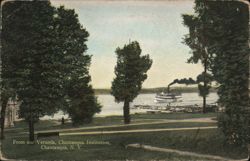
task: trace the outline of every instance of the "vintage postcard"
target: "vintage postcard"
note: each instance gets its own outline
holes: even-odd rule
[[[249,72],[249,34],[249,1],[244,0],[106,0],[1,0],[0,61],[0,108],[1,138],[0,160],[70,161],[109,160],[146,160],[177,161],[216,160],[249,160],[250,140]]]

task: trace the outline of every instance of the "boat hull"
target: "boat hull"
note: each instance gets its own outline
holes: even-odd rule
[[[176,102],[176,101],[181,99],[183,97],[181,95],[169,94],[159,94],[161,95],[156,95],[154,101],[155,102],[162,103],[164,103],[167,102],[165,103],[170,102]]]

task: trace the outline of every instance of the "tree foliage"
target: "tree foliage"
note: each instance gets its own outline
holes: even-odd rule
[[[90,84],[91,78],[89,74],[89,68],[91,61],[91,56],[83,53],[85,53],[87,49],[86,43],[89,33],[83,28],[79,22],[78,17],[74,10],[66,9],[63,7],[57,8],[57,14],[55,20],[56,28],[56,32],[58,35],[57,43],[58,41],[58,53],[63,54],[64,59],[60,61],[62,61],[64,65],[64,69],[61,75],[63,75],[65,79],[65,97],[67,101],[64,111],[68,113],[71,118],[74,125],[83,123],[87,123],[91,122],[92,118],[95,113],[100,112],[101,107],[99,103],[98,104],[97,99],[94,95],[94,92]],[[65,42],[68,45],[65,48]]]
[[[190,28],[190,35],[196,34],[195,26],[200,26],[203,30],[200,41],[198,37],[194,40],[205,45],[208,56],[208,68],[212,73],[215,80],[219,83],[218,92],[219,98],[218,102],[221,106],[225,107],[225,111],[219,119],[219,126],[225,134],[228,143],[242,145],[246,144],[249,139],[249,93],[248,89],[249,69],[249,47],[248,43],[249,35],[249,12],[248,7],[246,4],[239,2],[215,1],[195,0],[196,7],[195,5],[196,16],[185,16],[184,20],[185,24],[189,24]],[[187,42],[190,44],[191,48],[196,48],[195,43],[187,38]],[[197,56],[194,54],[193,60],[196,61]],[[205,42],[202,38],[205,38]]]
[[[4,136],[5,116],[6,116],[7,105],[10,98],[14,99],[16,95],[14,89],[12,88],[11,87],[7,78],[8,73],[11,71],[10,68],[9,63],[10,61],[8,53],[8,50],[11,50],[11,48],[8,48],[8,44],[4,41],[2,41],[2,29],[1,32],[1,37],[0,35],[1,41],[1,62],[0,66],[1,70],[0,81],[0,99],[1,113],[0,117],[1,123],[0,121],[1,127],[1,134],[0,138],[2,139],[6,138]],[[2,27],[2,16],[1,14],[1,25]],[[2,14],[2,10],[1,11],[0,15],[1,13]],[[7,16],[11,16],[9,15],[7,15]],[[6,17],[6,13],[5,15]],[[5,63],[2,63],[3,62]]]
[[[207,31],[209,26],[205,25],[207,22],[207,10],[205,1],[201,0],[196,0],[195,3],[196,4],[194,8],[196,14],[192,15],[182,15],[183,17],[183,24],[189,28],[189,34],[185,35],[184,39],[184,43],[190,47],[192,56],[188,59],[187,63],[196,63],[201,62],[204,68],[204,70],[197,78],[199,82],[198,83],[199,94],[203,97],[203,111],[205,114],[206,110],[206,98],[209,93],[209,89],[211,88],[211,84],[210,77],[212,75],[207,72],[212,69],[210,68],[211,64],[211,57],[208,50],[208,42],[206,36]]]
[[[203,97],[207,97],[209,93],[210,88],[211,90],[213,79],[214,81],[213,75],[210,75],[212,74],[202,72],[202,73],[197,76],[197,81],[196,81],[198,85],[199,93],[199,95]],[[206,84],[206,86],[203,85]],[[205,80],[204,78],[205,76]]]
[[[111,93],[115,98],[116,103],[117,102],[124,102],[124,122],[126,123],[130,123],[129,110],[129,103],[133,101],[137,96],[142,87],[142,83],[147,79],[147,72],[150,68],[152,64],[152,60],[150,59],[148,55],[141,56],[141,51],[142,53],[139,43],[135,41],[126,45],[122,48],[117,47],[119,48],[116,49],[117,59],[117,64],[115,68],[115,74],[116,76],[112,82]]]
[[[56,111],[56,101],[62,97],[61,93],[59,92],[62,87],[60,85],[60,80],[57,73],[58,67],[54,61],[59,60],[54,52],[55,43],[53,37],[55,37],[53,30],[53,22],[54,8],[50,6],[50,3],[46,1],[35,1],[33,2],[10,2],[5,4],[3,10],[3,31],[4,43],[8,51],[6,51],[11,62],[8,65],[10,71],[6,74],[11,85],[16,91],[21,102],[20,109],[20,116],[24,118],[29,122],[30,132],[30,140],[34,140],[34,123],[38,121],[39,117],[43,116],[46,114],[50,114]],[[8,8],[11,8],[15,11],[13,12]]]
[[[91,79],[88,72],[90,64],[91,56],[84,54],[87,49],[86,42],[89,34],[80,24],[74,10],[67,10],[62,7],[56,8],[51,6],[50,1],[15,1],[4,4],[3,29],[3,39],[5,46],[5,54],[8,55],[8,71],[6,75],[11,88],[15,90],[21,103],[20,108],[20,116],[29,122],[30,140],[34,140],[34,123],[38,121],[41,116],[48,115],[52,115],[60,109],[67,111],[72,118],[73,122],[82,122],[82,120],[90,120],[94,113],[100,111],[100,106],[94,96],[93,90],[89,83]]]
[[[242,145],[246,144],[249,140],[250,136],[249,123],[250,114],[249,105],[249,52],[250,52],[248,43],[249,37],[249,10],[246,4],[239,2],[211,2],[206,5],[210,8],[208,15],[209,21],[211,22],[209,31],[207,33],[209,40],[209,49],[213,56],[213,63],[211,67],[216,80],[220,85],[218,89],[219,102],[225,109],[225,113],[219,118],[219,125],[226,136],[228,143]]]

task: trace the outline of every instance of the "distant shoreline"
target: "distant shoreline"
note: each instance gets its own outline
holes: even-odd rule
[[[173,92],[182,93],[198,93],[199,91],[198,92],[198,87],[175,87],[171,88],[172,93]],[[140,93],[141,94],[153,94],[162,92],[167,90],[167,88],[165,87],[158,87],[156,88],[143,88]],[[95,93],[95,94],[99,95],[104,94],[110,94],[111,90],[112,89],[94,89]],[[217,91],[216,87],[212,87],[210,90],[211,93],[216,92],[217,92]]]

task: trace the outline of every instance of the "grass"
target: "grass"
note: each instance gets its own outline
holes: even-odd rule
[[[93,122],[89,124],[86,124],[78,126],[72,127],[72,124],[69,122],[67,122],[63,125],[62,126],[60,120],[42,120],[35,124],[35,130],[53,130],[60,129],[75,128],[88,127],[97,126],[118,125],[123,125],[123,117],[121,116],[109,116],[105,117],[98,117],[94,118]],[[160,119],[171,119],[178,120],[196,118],[216,117],[218,115],[215,113],[205,113],[207,114],[199,113],[194,114],[186,113],[175,113],[171,114],[135,114],[131,115],[131,123],[140,123],[156,121]],[[6,132],[10,133],[9,134],[9,135],[13,135],[19,132],[27,132],[28,130],[28,124],[24,121],[19,121],[15,123],[15,127],[11,128],[6,128]]]
[[[173,154],[158,152],[151,152],[138,149],[125,149],[125,145],[132,143],[140,143],[164,148],[170,148],[195,152],[206,154],[218,155],[236,159],[247,158],[247,152],[245,148],[233,147],[223,144],[223,139],[224,139],[219,131],[214,129],[202,130],[197,134],[197,130],[183,131],[142,133],[126,134],[95,135],[89,136],[67,136],[48,138],[42,140],[53,140],[76,141],[85,141],[89,140],[96,141],[105,141],[110,143],[112,145],[83,145],[80,149],[59,151],[60,150],[41,150],[39,145],[12,145],[13,139],[11,138],[4,140],[3,145],[4,146],[3,151],[6,156],[13,159],[26,159],[30,160],[33,159],[37,160],[42,159],[57,160],[61,159],[68,160],[110,160],[108,159],[117,160],[133,159],[138,160],[147,160],[158,159],[173,160],[173,158],[177,158],[180,160],[196,160],[200,158],[181,156]],[[27,140],[27,137],[15,138],[18,140]]]
[[[79,150],[59,151],[50,151],[46,150],[42,151],[40,150],[39,146],[37,146],[29,145],[33,147],[21,151],[23,152],[16,155],[15,154],[15,158],[21,159],[36,160],[62,160],[62,159],[66,161],[69,160],[77,160],[81,161],[88,160],[128,160],[126,159],[133,160],[150,160],[148,159],[154,160],[158,160],[162,159],[167,160],[180,160],[197,160],[202,158],[190,157],[180,156],[175,154],[156,152],[145,152],[144,150],[126,149],[125,151],[124,147],[120,146],[103,147],[97,146],[93,146],[83,147]]]
[[[241,159],[247,157],[247,148],[243,147],[235,147],[224,144],[224,138],[221,132],[217,129],[177,131],[154,132],[140,133],[112,134],[80,136],[65,136],[45,138],[43,140],[56,141],[60,140],[71,141],[85,141],[89,140],[96,141],[105,141],[110,143],[110,145],[81,145],[80,149],[76,148],[73,150],[41,150],[41,145],[26,145],[28,144],[21,145],[13,144],[13,140],[27,140],[27,134],[23,135],[17,133],[27,131],[27,126],[25,122],[22,121],[17,123],[15,128],[10,129],[6,132],[7,138],[2,142],[3,146],[2,150],[4,155],[8,158],[15,159],[40,160],[44,159],[51,160],[122,160],[203,160],[205,159],[201,158],[184,156],[180,156],[174,153],[152,152],[139,149],[130,148],[126,149],[125,145],[133,143],[138,143],[165,148],[170,148],[205,154],[217,155],[227,157],[234,159]],[[111,130],[149,129],[162,128],[193,127],[202,126],[214,126],[215,123],[182,122],[181,122],[177,123],[167,123],[147,125],[138,125],[119,127],[93,129],[90,131]],[[151,122],[158,119],[186,119],[193,118],[214,117],[217,115],[212,113],[204,114],[183,114],[142,114],[132,115],[133,122]],[[120,116],[110,116],[112,117],[96,118],[91,124],[80,126],[78,127],[86,127],[106,125],[118,125],[123,124],[123,118]],[[36,130],[58,129],[71,128],[71,123],[61,126],[59,121],[41,121],[36,124]],[[71,145],[65,145],[69,148]]]

